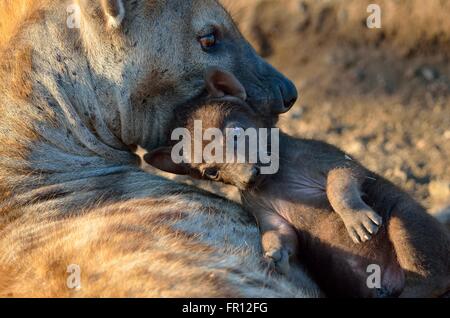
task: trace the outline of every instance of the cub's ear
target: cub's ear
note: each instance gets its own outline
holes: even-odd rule
[[[223,97],[227,95],[236,97],[241,99],[245,101],[247,98],[246,90],[236,77],[232,74],[224,70],[216,68],[212,68],[207,71],[205,81],[208,92],[211,97],[218,98]]]
[[[162,147],[150,152],[144,156],[144,160],[149,164],[158,169],[163,171],[179,175],[187,175],[190,173],[190,169],[187,164],[182,163],[178,164],[173,162],[171,155],[171,147]]]
[[[101,1],[101,5],[109,26],[114,28],[118,28],[121,24],[125,16],[125,9],[124,5],[123,0],[99,0]]]

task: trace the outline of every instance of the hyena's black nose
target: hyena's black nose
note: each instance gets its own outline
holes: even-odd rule
[[[274,93],[274,99],[272,102],[272,113],[277,115],[280,114],[285,113],[290,110],[297,100],[298,98],[298,93],[296,88],[294,84],[288,79],[280,74],[280,76],[275,77],[272,81],[271,86]]]
[[[286,78],[281,81],[281,83],[279,86],[280,91],[282,96],[283,103],[282,107],[279,112],[283,113],[289,111],[298,99],[298,92],[295,86],[291,81]]]

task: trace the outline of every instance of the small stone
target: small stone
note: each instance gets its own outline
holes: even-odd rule
[[[419,68],[416,72],[417,75],[425,79],[425,80],[430,82],[431,81],[435,80],[439,77],[439,73],[436,69],[426,66],[422,66],[424,67]]]
[[[421,150],[426,148],[427,144],[426,140],[422,139],[421,139],[417,141],[416,146],[418,149],[422,149]]]
[[[301,108],[296,109],[292,111],[291,112],[291,118],[295,120],[301,119],[303,116],[303,107]]]
[[[445,131],[443,135],[445,139],[450,140],[450,130],[446,130],[448,131]]]
[[[450,182],[441,180],[437,180],[429,183],[428,190],[433,201],[441,201],[439,202],[450,200]]]
[[[391,176],[398,180],[404,182],[406,182],[408,178],[407,173],[400,169],[400,168],[397,167],[392,170],[389,171]]]
[[[351,154],[359,154],[363,152],[364,150],[364,145],[359,141],[352,141],[346,148],[346,150]]]

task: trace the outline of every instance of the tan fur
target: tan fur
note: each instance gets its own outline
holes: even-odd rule
[[[6,47],[10,42],[20,31],[26,23],[31,23],[40,17],[39,11],[50,1],[46,0],[2,0],[0,3],[0,49]]]
[[[173,297],[185,295],[188,289],[190,295],[200,297],[205,295],[226,297],[238,293],[228,289],[224,276],[207,269],[213,257],[214,249],[196,241],[195,236],[179,231],[175,231],[170,226],[182,220],[183,213],[169,212],[174,208],[149,199],[110,206],[106,209],[100,209],[84,217],[51,222],[45,222],[40,225],[33,224],[31,237],[18,245],[13,239],[12,243],[21,259],[16,261],[13,280],[9,274],[9,279],[3,282],[7,294],[1,296],[28,297],[40,296],[51,297],[84,296],[98,296],[131,297],[135,296],[160,297]],[[81,291],[76,292],[66,288],[67,266],[74,263],[80,265],[83,278]],[[145,207],[151,208],[156,202],[159,206],[159,210],[166,213],[150,215],[144,212]],[[29,289],[23,290],[24,282],[32,272],[35,276],[30,283]],[[25,226],[20,236],[31,230]],[[132,205],[140,207],[141,213],[137,213]],[[48,287],[43,291],[38,287],[42,284]],[[27,251],[27,255],[21,255],[22,251]],[[222,285],[223,289],[217,289],[217,285]],[[195,280],[200,284],[191,284]]]
[[[197,98],[205,90],[203,78],[207,69],[218,65],[242,78],[251,98],[260,98],[260,111],[269,112],[269,108],[280,103],[274,97],[280,83],[289,82],[254,54],[222,7],[214,0],[149,0],[124,1],[125,17],[109,22],[109,0],[4,1],[0,3],[0,21],[10,21],[0,26],[0,73],[3,80],[0,86],[0,249],[0,295],[8,297],[60,297],[115,296],[123,297],[188,296],[310,297],[319,295],[317,288],[303,272],[299,272],[300,281],[269,274],[262,259],[256,224],[239,206],[196,189],[150,175],[138,169],[138,159],[131,151],[136,144],[149,149],[160,146],[167,138],[164,132],[172,119],[174,108]],[[235,49],[221,53],[220,58],[202,51],[196,39],[210,23],[227,28],[225,33]],[[67,267],[72,264],[81,266],[82,290],[74,291],[66,287]],[[66,28],[67,7],[75,2],[81,6],[81,29]]]
[[[15,54],[7,59],[9,63],[5,65],[5,67],[2,71],[2,78],[9,78],[11,87],[13,88],[12,92],[14,97],[21,99],[26,99],[30,96],[32,89],[31,81],[29,77],[31,70],[32,63],[31,58],[31,48],[24,48],[13,53]]]
[[[167,196],[163,199],[140,199],[117,203],[93,210],[83,216],[51,221],[31,219],[21,224],[20,231],[14,230],[0,241],[2,246],[10,246],[0,258],[2,264],[9,263],[15,265],[1,266],[0,296],[7,297],[158,297],[211,297],[262,296],[277,297],[311,296],[315,293],[303,294],[298,288],[263,271],[254,271],[261,266],[259,259],[249,260],[248,255],[253,253],[258,233],[250,224],[243,227],[242,222],[248,223],[248,217],[243,217],[239,209],[220,199],[214,206],[204,210],[205,197],[190,199],[179,195]],[[81,267],[82,288],[78,291],[67,288],[66,281],[68,277],[67,268],[72,263]],[[200,232],[191,233],[193,221],[211,227],[216,233],[211,240],[202,240]],[[222,224],[234,223],[236,237],[231,237],[228,227],[221,233]],[[248,245],[243,247],[240,243],[240,239],[245,239]],[[220,248],[217,240],[222,240],[227,243]],[[219,212],[219,202],[221,210],[226,210],[227,214]],[[222,253],[229,255],[227,259],[222,258]],[[158,212],[154,211],[156,204]]]

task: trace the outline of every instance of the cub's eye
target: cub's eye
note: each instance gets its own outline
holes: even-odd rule
[[[218,179],[220,174],[218,169],[214,168],[209,168],[204,171],[204,175],[208,178],[213,180],[217,180]]]
[[[201,45],[203,51],[207,51],[214,47],[217,43],[217,38],[215,33],[210,33],[210,34],[199,37],[198,40]]]

